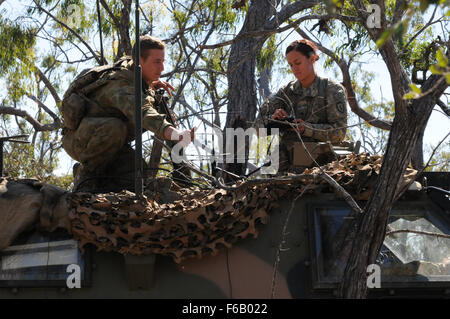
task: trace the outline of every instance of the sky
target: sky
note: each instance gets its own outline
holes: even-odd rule
[[[380,59],[373,59],[363,64],[365,71],[373,71],[376,75],[371,88],[376,101],[392,101],[392,92],[389,74],[385,65]],[[431,116],[425,131],[424,140],[424,145],[437,145],[450,131],[450,119],[439,111],[440,109],[436,107]],[[55,171],[55,175],[70,174],[74,161],[62,151],[60,157],[61,166]],[[293,79],[293,75],[275,74],[273,84],[273,90],[277,90],[282,85]],[[12,0],[7,0],[0,8],[6,10],[12,15],[23,10],[17,10],[17,2]],[[279,48],[284,51],[285,47],[293,40],[300,38],[296,33],[286,33],[280,34],[280,38],[286,38]],[[331,71],[325,71],[322,67],[319,60],[316,66],[317,72],[320,75],[335,78]],[[156,29],[154,35],[164,38],[163,34],[168,32],[166,27],[160,25],[161,30]],[[170,71],[169,66],[172,62],[167,60],[165,72]],[[41,45],[41,49],[44,51],[47,49],[45,45]],[[216,43],[213,37],[208,44]],[[427,154],[425,154],[425,161],[427,161]],[[3,95],[0,88],[0,96]],[[49,98],[49,104],[53,103]],[[148,136],[143,138],[144,142]],[[162,34],[158,35],[158,30]]]

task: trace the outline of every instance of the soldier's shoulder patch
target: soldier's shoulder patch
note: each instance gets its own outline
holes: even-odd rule
[[[344,102],[339,101],[338,103],[337,101],[336,107],[339,112],[344,113],[345,113],[345,110],[346,106]]]

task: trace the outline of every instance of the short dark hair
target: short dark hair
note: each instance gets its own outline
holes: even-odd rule
[[[158,49],[163,50],[166,48],[166,44],[161,40],[155,37],[147,35],[142,35],[144,36],[140,36],[140,55],[145,61],[147,57],[150,49]],[[133,45],[132,51],[132,55],[133,61],[135,58],[135,45]]]
[[[286,49],[285,55],[294,50],[297,51],[301,53],[308,58],[312,56],[316,56],[316,61],[319,58],[316,52],[316,46],[311,41],[304,39],[302,40],[296,40],[291,43]]]

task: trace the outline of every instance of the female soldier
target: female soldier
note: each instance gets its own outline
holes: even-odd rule
[[[296,129],[282,130],[279,151],[279,172],[289,171],[298,173],[303,171],[308,166],[297,166],[298,161],[294,160],[294,154],[303,153],[296,148],[303,148],[299,138],[299,133],[303,142],[325,142],[338,143],[345,139],[347,120],[346,95],[344,87],[335,81],[318,76],[315,70],[314,65],[318,58],[314,44],[308,40],[296,40],[289,45],[286,50],[286,59],[296,79],[280,89],[276,94],[271,96],[263,103],[257,121],[294,119]],[[324,148],[318,144],[315,153],[319,155],[316,159],[320,166],[333,159],[333,153],[329,146]],[[309,146],[315,145],[308,143]]]

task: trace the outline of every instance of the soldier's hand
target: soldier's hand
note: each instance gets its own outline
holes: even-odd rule
[[[192,129],[181,132],[179,139],[179,142],[183,145],[181,146],[185,147],[194,141],[195,135],[195,130],[198,128],[194,127]]]
[[[296,130],[298,131],[302,134],[303,133],[305,129],[304,125],[304,121],[301,119],[295,119],[295,124],[294,122],[295,128],[292,128],[292,130]]]
[[[189,130],[181,131],[177,129],[172,126],[168,126],[165,131],[164,134],[164,138],[168,140],[175,141],[182,143],[182,146],[185,147],[194,140],[195,136],[195,131],[198,127],[195,127]]]
[[[151,87],[156,90],[157,89],[162,88],[171,96],[173,96],[172,93],[175,89],[172,85],[167,82],[159,80],[157,81],[152,82]]]
[[[195,138],[195,132],[197,128],[198,127],[193,127],[190,131],[191,141],[193,142]]]
[[[288,115],[285,110],[281,109],[277,109],[272,116],[272,119],[277,120],[282,120],[288,117]]]

